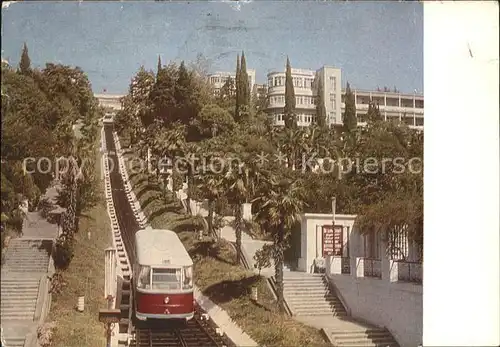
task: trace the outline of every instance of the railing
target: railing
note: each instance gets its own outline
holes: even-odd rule
[[[421,284],[423,276],[422,275],[422,263],[418,262],[397,261],[398,267],[398,281],[418,283]]]
[[[342,257],[341,260],[341,273],[344,274],[349,274],[351,273],[350,262],[350,258],[348,257]]]
[[[379,259],[368,258],[364,258],[364,276],[367,277],[373,277],[380,278],[382,277],[381,264],[381,260]]]

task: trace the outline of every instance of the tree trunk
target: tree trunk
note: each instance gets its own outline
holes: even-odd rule
[[[274,238],[274,248],[275,246],[274,255],[275,275],[277,291],[277,302],[280,313],[285,313],[284,304],[284,290],[283,277],[284,255],[284,226],[280,225]]]
[[[208,222],[207,220],[208,225],[208,229],[209,235],[214,235],[213,224],[214,206],[214,201],[213,199],[209,199],[208,204]]]
[[[237,265],[241,263],[241,249],[242,227],[242,209],[240,204],[237,204],[235,208],[235,225],[236,247],[236,253],[237,251],[236,263]]]

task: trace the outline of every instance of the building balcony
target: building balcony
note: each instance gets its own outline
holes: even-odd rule
[[[314,110],[316,109],[316,105],[312,104],[296,104],[295,110]],[[269,109],[278,108],[283,108],[285,107],[285,103],[272,103],[270,102],[267,108]]]
[[[422,108],[405,107],[393,106],[379,105],[380,112],[384,112],[399,113],[403,114],[404,113],[411,114],[415,113],[417,115],[423,115],[424,113],[424,109]],[[368,104],[356,104],[356,110],[359,111],[367,111],[369,106]],[[341,104],[342,113],[345,109],[345,104],[343,101]]]
[[[276,86],[268,87],[268,95],[284,95],[285,93],[285,86],[283,85],[281,86]]]

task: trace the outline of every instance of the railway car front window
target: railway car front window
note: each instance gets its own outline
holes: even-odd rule
[[[151,285],[151,268],[148,266],[142,266],[139,271],[137,287],[143,289],[150,289]]]
[[[163,268],[159,268],[157,269],[153,269],[153,274],[152,289],[157,290],[165,290],[163,289],[172,290],[176,290],[181,289],[181,269]]]
[[[184,272],[183,289],[191,289],[193,288],[193,284],[192,267],[190,266],[188,267],[184,267]]]

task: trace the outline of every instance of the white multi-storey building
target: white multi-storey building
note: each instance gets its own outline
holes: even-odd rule
[[[210,84],[212,84],[214,88],[214,92],[217,96],[219,93],[221,88],[223,87],[229,77],[234,83],[235,79],[235,72],[216,72],[208,76]],[[247,69],[247,73],[249,78],[249,83],[250,91],[252,91],[255,85],[256,71],[253,69]]]
[[[343,124],[342,116],[345,109],[345,89],[341,89],[341,70],[330,66],[324,66],[318,70],[300,69],[291,69],[296,103],[297,125],[302,126],[308,126],[316,122],[316,101],[318,97],[319,83],[322,83],[323,96],[326,112],[326,123],[331,126],[339,126]],[[351,88],[354,97],[356,109],[356,115],[359,125],[366,125],[366,115],[370,101],[379,106],[380,113],[385,120],[395,120],[405,123],[411,127],[423,130],[424,120],[424,99],[422,94],[414,93],[410,94],[396,92],[359,90]],[[275,125],[284,126],[285,86],[285,71],[273,71],[268,74],[267,92],[268,104],[266,111],[274,120]],[[209,76],[209,80],[217,94],[229,76],[234,79],[234,74],[219,72]],[[248,70],[252,91],[255,85],[255,70]],[[259,88],[262,94],[265,88]]]
[[[341,121],[341,70],[331,67],[325,66],[316,71],[303,69],[291,69],[293,83],[296,102],[297,125],[302,126],[308,126],[316,121],[316,103],[318,83],[323,83],[323,89],[327,119],[327,124],[334,125]],[[267,111],[271,117],[273,117],[276,125],[284,125],[285,85],[285,72],[270,72],[268,75],[268,95],[269,101]]]
[[[405,123],[411,127],[419,129],[423,129],[424,123],[424,98],[422,94],[413,93],[409,94],[394,92],[356,90],[352,90],[354,96],[356,108],[356,114],[359,124],[362,125],[366,122],[366,115],[370,101],[379,106],[380,113],[385,120],[396,120]],[[344,112],[345,105],[344,101],[345,95],[345,90],[342,91],[342,112]]]

